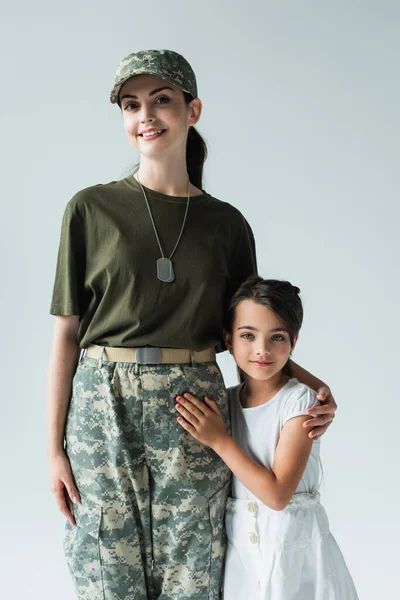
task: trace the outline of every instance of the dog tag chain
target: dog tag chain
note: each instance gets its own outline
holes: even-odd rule
[[[165,257],[158,234],[148,200],[144,189],[140,181],[137,172],[136,177],[142,191],[150,217],[154,231],[162,257],[158,259],[156,264],[157,268],[157,278],[161,281],[167,283],[173,282],[175,279],[175,275],[173,265],[171,259],[175,252],[181,239],[184,229],[186,223],[190,199],[189,191],[190,181],[188,181],[188,194],[185,213],[181,229],[176,243],[169,257]]]

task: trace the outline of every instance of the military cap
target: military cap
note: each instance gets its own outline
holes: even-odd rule
[[[183,91],[189,93],[193,98],[197,98],[197,87],[196,78],[192,68],[185,58],[176,52],[169,50],[157,50],[151,49],[133,53],[124,58],[120,63],[116,73],[114,86],[111,92],[110,99],[111,103],[118,103],[120,90],[123,84],[129,79],[135,76],[142,75],[153,75],[161,78],[167,81]]]

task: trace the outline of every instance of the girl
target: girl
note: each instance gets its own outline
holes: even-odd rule
[[[228,500],[226,516],[228,547],[224,580],[224,600],[239,600],[357,600],[357,593],[340,551],[330,531],[325,511],[319,502],[319,442],[312,442],[303,429],[307,411],[317,404],[315,392],[291,376],[290,356],[296,344],[303,317],[303,311],[298,289],[287,282],[252,277],[237,290],[230,304],[230,325],[226,334],[226,343],[244,377],[243,383],[228,390],[232,428],[232,438],[227,432],[217,404],[207,396],[204,403],[189,394],[178,397],[179,422],[193,437],[213,450],[233,472],[232,498]]]
[[[202,110],[193,69],[181,55],[168,50],[150,50],[133,53],[120,62],[110,100],[120,107],[127,137],[140,154],[140,166],[135,176],[81,190],[67,205],[63,220],[51,311],[56,316],[54,340],[48,375],[48,448],[52,489],[61,510],[68,519],[64,547],[79,599],[110,600],[180,599],[201,600],[218,598],[224,553],[223,515],[230,484],[230,470],[216,454],[183,432],[175,418],[174,397],[186,391],[199,394],[205,389],[211,390],[228,427],[228,407],[223,381],[215,360],[215,347],[222,348],[222,321],[226,301],[256,268],[253,236],[250,227],[238,210],[202,191],[202,174],[206,146],[195,128]],[[336,406],[327,387],[297,366],[297,375],[320,391],[324,405],[310,435],[321,435],[332,418]]]

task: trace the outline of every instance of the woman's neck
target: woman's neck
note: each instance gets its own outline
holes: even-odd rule
[[[162,160],[158,161],[154,159],[149,160],[142,156],[139,169],[135,175],[136,179],[139,179],[142,185],[157,192],[167,195],[182,197],[186,197],[188,193],[188,188],[189,176],[187,171],[185,159],[181,160],[174,160],[166,161],[164,156]],[[189,188],[190,195],[198,195],[203,193],[190,183]]]
[[[289,377],[280,372],[266,380],[256,380],[246,376],[246,382],[242,390],[241,399],[243,407],[250,407],[257,406],[266,402],[273,398],[278,391],[288,382]]]

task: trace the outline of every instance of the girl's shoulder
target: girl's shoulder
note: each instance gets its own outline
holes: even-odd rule
[[[281,399],[281,406],[282,424],[291,419],[298,416],[302,416],[307,414],[307,410],[319,404],[316,397],[317,395],[315,391],[308,386],[300,382],[295,378],[291,378],[282,390],[283,392]]]

